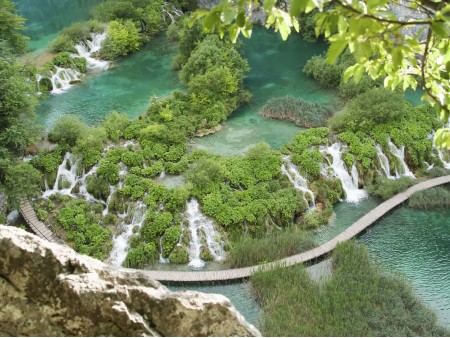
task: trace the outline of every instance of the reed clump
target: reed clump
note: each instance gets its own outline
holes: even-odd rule
[[[297,126],[308,128],[326,126],[328,119],[333,115],[333,111],[330,107],[314,102],[310,102],[297,98],[287,95],[289,96],[278,97],[270,99],[262,109],[261,114],[263,117],[277,119],[293,121]]]
[[[307,272],[301,265],[288,268],[277,268],[273,270],[257,272],[250,278],[251,285],[263,309],[264,314],[260,328],[264,336],[448,336],[450,331],[438,325],[436,315],[419,301],[414,294],[410,285],[404,277],[384,272],[369,257],[366,248],[353,242],[339,244],[332,256],[333,270],[332,276],[321,282],[312,281]]]
[[[270,262],[293,255],[306,251],[315,247],[315,243],[311,235],[307,232],[298,230],[294,228],[290,228],[285,230],[277,232],[263,238],[254,238],[244,237],[233,243],[231,248],[227,255],[227,264],[232,268],[246,267]]]
[[[450,189],[443,187],[436,187],[414,193],[409,200],[409,206],[419,209],[443,208],[450,207]]]

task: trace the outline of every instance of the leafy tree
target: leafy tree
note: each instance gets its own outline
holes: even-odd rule
[[[65,115],[60,117],[49,132],[48,137],[49,141],[61,144],[62,145],[67,145],[71,147],[75,146],[76,142],[82,135],[83,131],[86,127],[80,120],[77,116],[69,115]]]
[[[130,121],[127,115],[116,111],[113,111],[106,116],[103,125],[106,131],[108,136],[112,141],[117,142],[121,136],[122,138],[124,131],[130,123]]]
[[[25,29],[24,26],[25,19],[18,15],[15,7],[15,3],[9,0],[0,0],[0,54],[3,54],[3,49],[6,49],[10,51],[14,54],[20,54],[26,52],[28,38],[18,32]]]
[[[112,60],[120,56],[124,56],[131,52],[138,51],[143,42],[142,38],[139,34],[139,30],[131,20],[122,21],[114,20],[109,23],[109,26],[107,36],[102,46],[101,52],[106,59]]]
[[[11,166],[6,170],[4,182],[6,191],[8,195],[9,199],[12,204],[18,204],[19,199],[22,197],[35,197],[39,191],[41,176],[40,172],[28,163],[22,162],[17,165]]]
[[[300,32],[299,16],[303,13],[308,13],[315,9],[321,11],[315,17],[316,35],[323,35],[330,43],[327,55],[327,61],[332,64],[347,47],[355,58],[355,64],[347,69],[344,74],[345,82],[352,77],[358,83],[366,72],[373,80],[380,78],[384,79],[384,86],[393,90],[401,87],[404,91],[408,88],[416,89],[420,81],[426,93],[423,97],[439,111],[443,121],[448,121],[450,110],[450,83],[449,79],[450,61],[450,3],[440,0],[435,1],[417,0],[406,2],[392,2],[384,0],[366,1],[351,0],[347,1],[335,0],[292,0],[286,7],[284,1],[270,0],[257,1],[247,0],[224,0],[210,10],[196,10],[192,20],[203,18],[203,26],[206,31],[217,30],[222,37],[228,32],[231,40],[236,41],[239,34],[250,37],[252,31],[251,14],[256,7],[262,8],[267,13],[266,28],[274,27],[275,31],[279,31],[284,41],[293,30]],[[439,145],[450,148],[450,128],[444,128],[435,133],[435,140]],[[411,10],[417,15],[405,19],[396,14],[404,8]],[[336,6],[325,7],[331,3]]]

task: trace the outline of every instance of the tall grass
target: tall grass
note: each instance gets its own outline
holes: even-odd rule
[[[292,228],[278,232],[264,238],[255,239],[245,237],[234,243],[227,255],[227,263],[232,268],[245,267],[273,261],[306,251],[315,247],[314,241],[309,233]]]
[[[310,102],[290,96],[286,96],[282,97],[271,98],[263,108],[262,107],[261,115],[268,118],[280,119],[293,121],[293,122],[302,127],[316,127],[325,126],[328,119],[333,115],[333,111],[327,106],[314,102]]]
[[[441,208],[450,207],[450,191],[443,187],[436,187],[414,193],[409,200],[409,206],[415,208],[422,209]]]
[[[261,328],[263,335],[272,336],[449,336],[450,330],[438,326],[435,314],[423,305],[414,294],[408,282],[402,277],[386,273],[380,270],[379,266],[369,259],[367,251],[364,247],[353,242],[346,242],[338,246],[332,255],[334,272],[331,277],[321,283],[313,282],[303,267],[280,268],[270,271],[255,273],[251,278],[251,285],[264,311]]]
[[[380,197],[385,200],[386,200],[399,193],[404,191],[411,186],[416,183],[412,178],[408,177],[402,177],[398,179],[394,180],[388,178],[383,176],[378,176],[373,184],[367,184],[366,189],[369,193],[375,196]]]

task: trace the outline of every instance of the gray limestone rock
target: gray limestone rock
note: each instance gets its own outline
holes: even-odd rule
[[[260,336],[258,330],[247,322],[225,296],[206,294],[192,291],[182,292],[171,292],[158,282],[148,278],[145,271],[139,270],[116,268],[104,264],[97,260],[77,253],[67,247],[48,242],[18,228],[0,225],[0,335],[21,336],[226,336]]]

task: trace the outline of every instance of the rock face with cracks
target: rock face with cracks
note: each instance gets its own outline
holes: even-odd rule
[[[139,270],[116,268],[104,264],[97,260],[76,253],[72,249],[45,241],[18,228],[0,225],[0,335],[19,336],[257,336],[261,335],[255,327],[247,323],[243,317],[224,296],[207,294],[192,291],[180,292],[171,292],[158,282],[147,278],[145,271]]]

